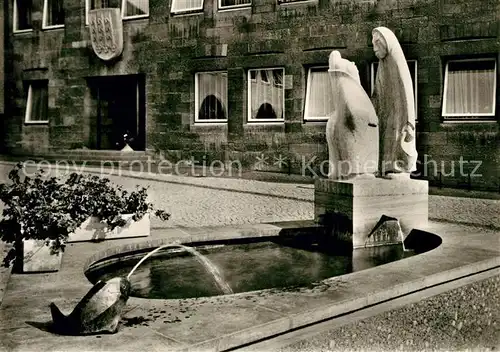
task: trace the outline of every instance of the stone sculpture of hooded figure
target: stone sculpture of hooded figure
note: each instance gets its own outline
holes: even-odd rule
[[[378,169],[379,140],[378,131],[378,120],[372,102],[361,85],[358,71],[354,63],[342,58],[338,51],[334,51],[330,54],[329,63],[329,75],[332,89],[333,101],[333,111],[327,123],[326,130],[326,136],[328,145],[330,166],[329,177],[333,179],[350,179],[358,177],[374,177]]]
[[[391,177],[399,174],[409,177],[410,173],[416,170],[417,153],[415,142],[415,105],[412,81],[408,65],[401,47],[394,33],[386,27],[378,27],[372,31],[374,51],[379,61],[377,72],[374,92],[372,99],[380,123],[380,143],[379,168],[381,173]]]

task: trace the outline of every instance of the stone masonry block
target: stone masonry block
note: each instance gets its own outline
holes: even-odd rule
[[[426,228],[428,221],[428,185],[427,181],[407,179],[388,179],[376,178],[374,179],[366,179],[339,181],[324,179],[318,179],[315,183],[315,219],[318,223],[325,215],[346,218],[352,228],[352,242],[354,248],[364,246],[370,233],[383,215],[395,218],[399,221],[405,237],[413,228],[421,229]]]

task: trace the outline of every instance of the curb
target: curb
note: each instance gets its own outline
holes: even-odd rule
[[[494,258],[456,268],[406,283],[360,297],[317,308],[272,321],[268,323],[250,328],[192,345],[180,350],[184,352],[192,352],[202,350],[209,350],[218,352],[236,349],[267,338],[302,328],[366,308],[419,291],[463,278],[475,274],[500,267],[500,256]],[[345,275],[336,277],[341,279]]]
[[[0,269],[0,306],[1,306],[3,299],[4,296],[7,290],[7,286],[12,272],[12,266],[11,264],[8,268],[1,266]],[[0,247],[1,259],[3,259],[8,249],[8,246],[4,243],[0,242]]]

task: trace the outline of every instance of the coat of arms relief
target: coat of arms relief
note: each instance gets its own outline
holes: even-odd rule
[[[118,8],[102,8],[89,11],[89,27],[92,46],[94,51],[99,58],[103,60],[108,61],[117,57],[123,52],[123,29],[121,17],[121,10]]]

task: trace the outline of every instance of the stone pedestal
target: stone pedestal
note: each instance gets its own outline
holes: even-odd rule
[[[428,222],[428,182],[423,180],[403,179],[399,178],[393,179],[375,178],[371,179],[338,180],[320,179],[315,181],[315,220],[320,223],[326,224],[332,227],[333,236],[340,240],[351,241],[354,248],[363,247],[370,242],[369,235],[376,226],[383,215],[398,219],[405,238],[412,229],[422,229],[426,227]]]

